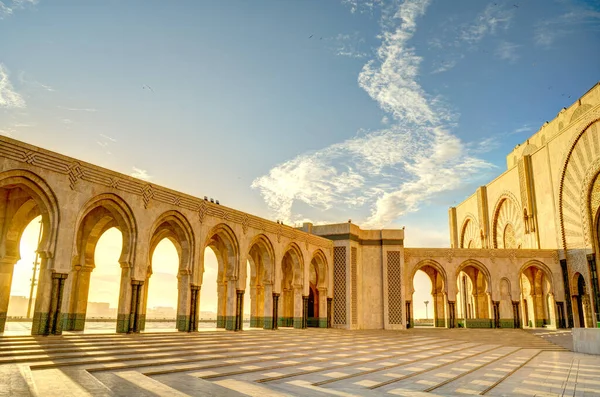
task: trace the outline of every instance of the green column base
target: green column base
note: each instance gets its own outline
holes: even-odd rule
[[[146,315],[144,314],[142,315],[140,315],[138,320],[139,322],[139,327],[140,331],[144,331],[145,330],[146,320]]]
[[[117,323],[116,332],[119,333],[127,333],[129,330],[129,322],[130,318],[129,314],[118,314],[117,319]]]
[[[216,327],[219,328],[226,328],[226,320],[225,316],[217,316],[217,323]]]
[[[492,320],[490,319],[467,319],[466,322],[466,327],[469,328],[492,328]]]
[[[0,313],[0,332],[4,332],[5,328],[5,325],[7,317],[7,313],[5,311],[4,313]]]
[[[540,320],[535,320],[535,324],[536,328],[543,328],[544,324],[544,320],[542,319],[538,319]]]
[[[185,332],[189,331],[189,320],[190,320],[189,316],[185,315],[178,315],[177,318],[176,322],[176,326],[177,330],[181,332]]]
[[[273,329],[273,318],[271,317],[263,317],[263,329]]]
[[[31,335],[46,335],[46,330],[48,322],[48,313],[39,312],[35,312],[33,317]]]
[[[235,323],[236,317],[234,316],[226,316],[226,320],[225,327],[226,330],[234,330],[235,328]]]
[[[64,330],[71,331],[83,331],[85,326],[85,313],[64,313],[63,316],[63,324]]]
[[[435,327],[439,327],[442,328],[446,327],[446,321],[447,320],[438,318],[436,319],[435,320]]]
[[[302,329],[303,327],[303,318],[301,317],[294,317],[293,320],[293,327],[297,329]]]
[[[500,319],[500,328],[514,328],[514,320],[512,319]]]
[[[321,328],[327,328],[327,318],[325,317],[321,317],[319,318],[318,319],[318,327]]]
[[[262,317],[251,317],[250,320],[250,327],[253,328],[263,328],[264,324],[264,318]]]
[[[279,317],[278,320],[278,326],[281,327],[293,327],[294,323],[294,318],[292,317]]]

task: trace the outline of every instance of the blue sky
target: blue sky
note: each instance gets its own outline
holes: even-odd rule
[[[600,4],[596,1],[563,0],[459,1],[426,0],[260,1],[97,1],[1,0],[0,5],[0,133],[191,194],[217,198],[225,205],[289,224],[310,220],[314,222],[343,222],[350,218],[362,227],[406,227],[407,246],[449,246],[447,208],[469,196],[475,189],[504,171],[506,154],[600,80]]]

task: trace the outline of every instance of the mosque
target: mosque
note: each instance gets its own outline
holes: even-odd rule
[[[152,287],[152,255],[158,243],[166,238],[174,243],[179,256],[178,277],[177,330],[197,331],[201,290],[204,280],[204,249],[211,248],[217,257],[218,327],[241,331],[243,300],[251,300],[251,326],[266,329],[320,327],[351,329],[405,329],[414,325],[413,278],[419,269],[430,277],[434,326],[452,328],[563,328],[600,326],[600,296],[597,263],[600,241],[600,83],[596,85],[569,107],[559,111],[555,118],[507,155],[507,170],[449,211],[450,248],[404,248],[404,236],[409,230],[364,230],[352,223],[325,225],[305,224],[298,229],[220,205],[205,197],[198,198],[6,137],[0,137],[0,333],[4,330],[14,266],[20,258],[19,242],[26,226],[39,215],[42,219],[42,233],[38,249],[41,265],[31,334],[47,335],[84,329],[90,279],[95,267],[94,250],[102,233],[116,227],[124,238],[119,262],[121,274],[116,332],[124,333],[144,331],[148,292]]]

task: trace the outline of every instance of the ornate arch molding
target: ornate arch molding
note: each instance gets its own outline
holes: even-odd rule
[[[542,262],[537,260],[531,260],[522,265],[519,271],[519,276],[523,275],[526,270],[532,267],[535,267],[542,271],[545,277],[548,281],[550,285],[550,289],[549,293],[555,295],[555,289],[554,282],[552,276],[552,272],[548,266]]]
[[[443,287],[443,292],[448,294],[448,279],[447,274],[443,266],[438,262],[434,260],[430,259],[423,259],[417,263],[413,268],[412,266],[408,287],[408,296],[412,296],[415,292],[413,283],[416,272],[420,270],[425,267],[429,266],[433,268],[440,273],[442,277]],[[435,286],[432,279],[432,287],[435,288]]]
[[[559,193],[559,215],[562,243],[563,249],[591,249],[592,245],[590,205],[589,201],[594,180],[600,171],[600,133],[598,123],[600,119],[600,107],[589,115],[593,119],[582,126],[581,132],[572,139],[560,174]]]
[[[256,272],[256,268],[259,267],[255,262],[252,251],[257,250],[261,256],[263,273],[261,281],[270,284],[274,282],[273,278],[274,274],[275,254],[274,248],[270,240],[266,235],[261,233],[254,237],[249,244],[248,257],[251,263],[251,271]],[[254,277],[255,273],[251,276]]]
[[[149,274],[151,274],[153,254],[159,242],[166,238],[170,240],[177,249],[179,262],[178,274],[183,272],[189,274],[193,274],[193,270],[195,247],[194,233],[190,223],[184,215],[177,211],[172,210],[164,213],[155,221],[151,229],[150,247],[148,260],[149,262]]]
[[[486,290],[485,292],[491,295],[492,291],[491,292],[492,285],[491,274],[487,268],[484,264],[476,260],[469,259],[461,263],[461,264],[457,269],[455,273],[455,280],[458,280],[461,271],[470,266],[474,267],[483,273],[485,277],[486,281]]]
[[[113,227],[117,227],[123,235],[123,244],[119,262],[122,268],[133,267],[135,262],[135,251],[138,234],[137,226],[133,212],[124,199],[112,193],[106,193],[94,197],[85,204],[77,219],[74,247],[74,265],[84,265],[88,263],[93,263],[93,258],[95,246],[99,237],[107,230]],[[91,226],[93,226],[91,230],[83,230],[89,225],[85,225],[87,216],[102,208],[105,210],[103,216]],[[93,244],[88,244],[84,247],[82,243],[84,239],[87,241],[92,233],[95,235]]]
[[[54,193],[44,179],[37,175],[27,170],[17,169],[0,173],[0,188],[18,187],[26,191],[35,202],[42,219],[44,230],[41,241],[38,247],[38,252],[48,258],[53,258],[56,247],[56,243],[60,219],[60,214],[58,201]],[[22,233],[22,229],[19,234]]]
[[[289,254],[292,263],[293,277],[293,283],[303,285],[304,283],[304,260],[301,249],[296,243],[293,242],[288,244],[288,245],[283,252],[282,261],[282,270],[283,268],[283,262],[285,259],[287,254]]]
[[[209,247],[215,249],[219,252],[216,256],[219,264],[218,275],[219,281],[222,277],[224,271],[227,278],[233,280],[237,280],[239,276],[239,245],[238,240],[234,232],[227,224],[222,223],[213,227],[208,233],[204,244],[204,248]],[[223,253],[226,253],[227,259],[223,258]],[[222,268],[226,263],[225,269]]]
[[[470,213],[468,213],[465,217],[461,226],[460,243],[460,248],[482,248],[482,243],[479,231],[480,230],[479,223],[476,219],[475,216]],[[465,246],[465,242],[466,243],[472,239],[475,247],[469,247]]]
[[[328,284],[328,266],[325,254],[323,252],[321,249],[317,249],[313,254],[311,261],[311,265],[313,262],[317,265],[315,266],[317,273],[317,288],[327,288]]]
[[[499,197],[495,203],[492,224],[492,240],[493,248],[506,248],[504,245],[504,233],[506,225],[510,223],[514,228],[518,240],[523,244],[524,232],[523,234],[524,227],[522,217],[522,210],[518,200],[512,192],[504,191]],[[509,206],[515,207],[511,210]],[[501,247],[498,241],[502,242]],[[516,247],[508,247],[511,248],[518,248]]]

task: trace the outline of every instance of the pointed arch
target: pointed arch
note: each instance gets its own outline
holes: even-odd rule
[[[314,264],[317,275],[317,283],[316,288],[327,288],[329,280],[328,279],[328,267],[327,260],[325,255],[321,249],[317,249],[313,254],[311,261],[312,266]]]
[[[523,245],[524,227],[521,208],[518,202],[512,193],[508,192],[504,192],[498,199],[494,209],[492,225],[492,236],[493,248],[510,249],[517,248]],[[506,235],[509,227],[514,234],[514,244],[507,244],[507,240],[512,240],[511,236]]]
[[[152,267],[152,257],[158,243],[165,238],[172,242],[176,249],[178,254],[179,263],[178,272],[185,272],[191,275],[194,271],[193,267],[194,263],[195,241],[193,229],[187,218],[182,213],[172,210],[164,213],[159,216],[154,223],[151,229],[151,235],[149,247],[149,270],[151,273]]]
[[[212,228],[208,233],[204,243],[204,248],[202,252],[208,247],[212,249],[216,256],[219,265],[218,274],[218,282],[222,282],[230,278],[237,278],[239,275],[239,243],[234,231],[226,223],[220,223]]]
[[[465,218],[461,227],[460,242],[460,248],[481,248],[482,246],[479,227],[477,222],[474,216],[468,214]]]

